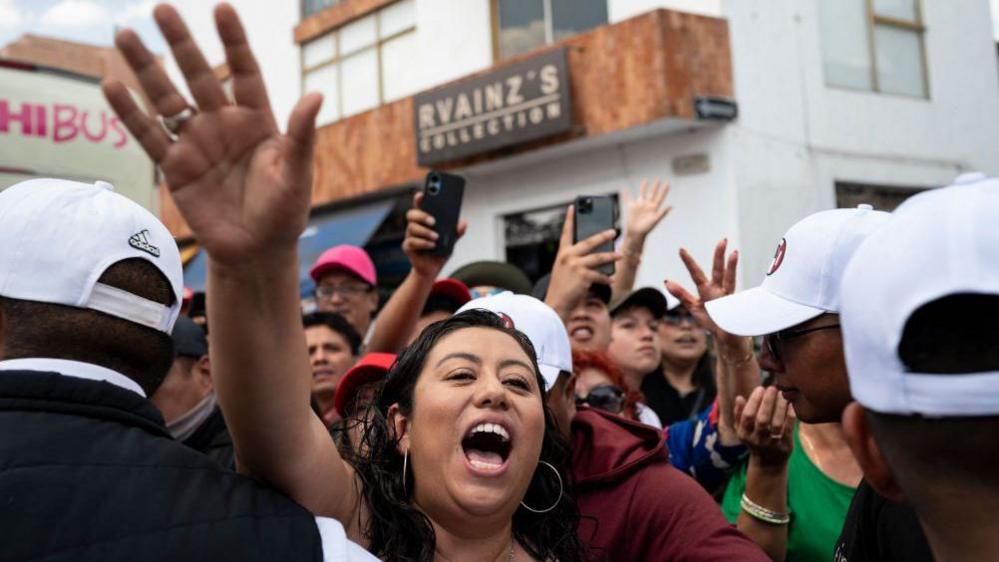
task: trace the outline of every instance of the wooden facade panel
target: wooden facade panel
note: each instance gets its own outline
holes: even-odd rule
[[[694,119],[694,97],[704,95],[733,97],[732,70],[727,22],[721,19],[665,10],[658,10],[611,25],[606,25],[568,39],[545,49],[567,46],[573,118],[573,131],[441,165],[443,169],[462,167],[581,138],[607,134],[667,118]],[[406,98],[327,125],[318,130],[313,203],[319,205],[419,180],[427,171],[417,165],[412,98]],[[337,10],[372,10],[388,2],[380,0],[354,0],[337,5],[305,21],[296,31],[296,38],[315,17],[333,18]],[[494,72],[497,68],[537,55],[539,51],[505,60],[500,64],[455,82]],[[171,217],[173,206],[163,202],[164,220],[176,234],[179,217]],[[327,26],[316,33],[331,29]]]
[[[306,42],[334,29],[338,28],[349,22],[375,11],[399,0],[344,0],[303,20],[294,30],[294,41],[299,44]]]

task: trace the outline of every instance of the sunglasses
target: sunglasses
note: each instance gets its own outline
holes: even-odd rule
[[[763,341],[772,357],[778,361],[783,361],[782,350],[784,344],[788,341],[802,336],[811,333],[824,330],[840,328],[840,324],[832,324],[816,327],[796,330],[788,329],[783,330],[764,336]]]
[[[619,387],[612,385],[601,385],[593,388],[590,391],[585,397],[577,397],[576,402],[577,406],[586,405],[615,414],[622,414],[624,407],[624,391]]]
[[[679,313],[670,311],[663,317],[662,322],[668,325],[676,327],[679,326],[685,322],[696,327],[697,325],[696,319],[688,312],[679,312]]]

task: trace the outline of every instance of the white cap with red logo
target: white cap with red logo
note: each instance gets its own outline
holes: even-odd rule
[[[854,209],[838,209],[822,211],[808,216],[791,227],[779,243],[766,277],[760,286],[705,303],[710,317],[726,332],[742,336],[755,336],[769,334],[800,324],[827,312],[839,313],[839,290],[842,274],[851,256],[862,240],[885,224],[890,216],[889,212],[875,211],[870,205],[861,205]]]
[[[548,392],[555,384],[561,371],[572,373],[572,350],[568,334],[562,320],[555,311],[543,302],[531,296],[515,294],[507,291],[499,294],[472,300],[461,307],[456,314],[474,309],[483,309],[508,318],[512,323],[514,328],[525,334],[535,348],[540,371]]]

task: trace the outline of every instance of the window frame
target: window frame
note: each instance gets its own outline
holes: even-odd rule
[[[519,55],[513,55],[503,58],[500,47],[500,16],[499,4],[500,0],[490,0],[490,4],[492,35],[492,39],[493,61],[496,62]],[[541,0],[542,4],[542,9],[545,27],[545,43],[539,46],[539,48],[551,45],[555,42],[554,37],[554,20],[552,6],[552,0]],[[609,17],[606,23],[610,23]],[[609,15],[609,5],[608,7],[608,17]]]
[[[303,21],[313,16],[342,2],[344,0],[330,0],[330,4],[313,12],[309,13],[307,7],[309,0],[300,0],[300,16],[299,21]]]
[[[826,80],[826,86],[834,88],[862,92],[867,92],[901,97],[917,100],[931,100],[928,60],[927,56],[925,36],[927,28],[924,22],[922,0],[913,0],[915,11],[915,19],[911,21],[894,17],[880,15],[876,12],[874,4],[875,0],[863,0],[866,13],[866,27],[868,47],[868,55],[871,83],[870,89],[830,83]],[[919,41],[919,55],[922,72],[923,90],[923,95],[914,96],[909,94],[893,92],[886,92],[882,90],[878,73],[876,31],[879,26],[916,33]]]
[[[329,66],[338,65],[335,100],[338,117],[334,120],[319,126],[331,124],[364,112],[359,112],[348,115],[343,115],[343,74],[340,70],[343,60],[369,49],[374,49],[376,62],[378,82],[377,104],[366,111],[385,105],[382,51],[383,45],[404,35],[417,32],[417,24],[414,16],[413,24],[386,36],[382,36],[381,13],[386,9],[398,3],[394,2],[380,7],[376,10],[346,22],[339,26],[328,30],[319,36],[306,42],[299,44],[300,90],[304,95],[305,90],[306,78],[308,74]],[[370,45],[353,51],[345,55],[341,48],[340,33],[343,28],[366,17],[373,17],[375,26],[375,41]],[[310,43],[324,39],[334,41],[335,47],[335,53],[334,57],[306,68],[305,61],[305,47]]]

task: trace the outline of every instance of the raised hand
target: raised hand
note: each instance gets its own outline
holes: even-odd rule
[[[698,293],[696,297],[674,281],[666,281],[666,288],[674,296],[680,300],[682,305],[686,308],[702,327],[712,333],[719,345],[731,348],[744,348],[744,339],[726,332],[716,325],[705,310],[704,303],[733,293],[736,285],[736,273],[738,261],[738,250],[731,251],[726,260],[727,239],[723,239],[716,245],[713,258],[712,274],[709,279],[686,249],[680,249],[679,253],[696,287]]]
[[[280,133],[272,113],[261,73],[236,12],[229,4],[219,4],[213,12],[232,75],[234,99],[230,101],[174,7],[161,4],[156,7],[153,14],[186,80],[197,107],[194,115],[179,125],[175,139],[156,120],[139,108],[125,87],[114,79],[105,80],[102,87],[109,103],[152,160],[160,167],[173,198],[198,240],[217,264],[236,265],[293,249],[307,221],[311,191],[315,121],[322,99],[317,93],[302,97],[290,115],[287,134]],[[116,34],[115,41],[159,115],[172,118],[190,107],[156,60],[133,31],[125,29]]]
[[[423,192],[418,192],[414,195],[413,206],[406,214],[407,222],[406,236],[403,242],[402,249],[409,259],[415,272],[432,280],[435,279],[448,260],[450,256],[436,256],[429,253],[436,245],[438,234],[432,228],[435,223],[435,218],[420,208],[424,197]],[[457,227],[457,238],[461,238],[467,230],[467,221],[460,220]]]
[[[565,321],[573,308],[584,300],[591,284],[600,283],[611,285],[613,279],[597,270],[602,265],[620,260],[620,255],[615,252],[607,252],[593,253],[599,246],[614,239],[616,232],[612,229],[605,231],[573,244],[574,220],[574,208],[571,204],[568,208],[558,250],[553,267],[549,287],[545,300]]]
[[[759,462],[768,466],[779,466],[786,463],[793,449],[793,430],[797,418],[793,407],[780,395],[775,387],[764,388],[760,386],[753,391],[748,400],[740,396],[736,398],[734,412],[735,427],[738,438],[750,449],[751,454],[756,456]]]
[[[629,190],[624,190],[621,194],[622,205],[627,209],[627,219],[625,227],[625,239],[644,241],[646,237],[662,220],[672,209],[672,206],[661,207],[671,189],[669,183],[657,180],[650,185],[648,180],[643,180],[639,188],[640,193],[638,199],[632,199]]]

